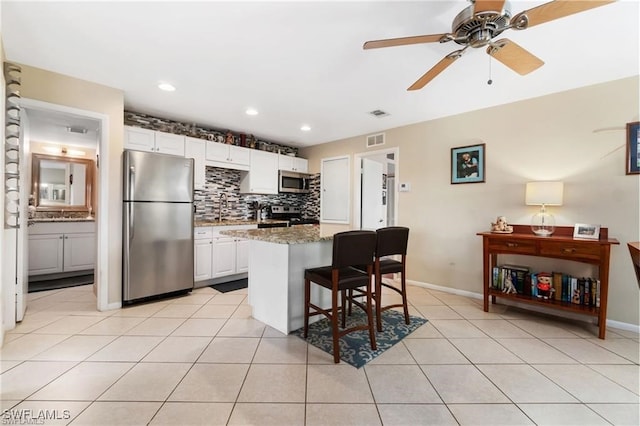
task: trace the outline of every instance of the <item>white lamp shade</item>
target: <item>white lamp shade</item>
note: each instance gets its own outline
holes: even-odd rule
[[[526,183],[525,200],[526,205],[535,205],[558,206],[562,205],[563,201],[563,182],[551,181],[540,181],[538,182],[530,182]]]

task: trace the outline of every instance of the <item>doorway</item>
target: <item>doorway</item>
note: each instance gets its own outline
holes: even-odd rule
[[[398,165],[399,147],[370,152],[355,154],[354,159],[360,177],[355,179],[354,202],[354,219],[356,228],[372,230],[388,226],[396,226],[398,210],[396,191],[396,185],[398,174]]]
[[[107,201],[108,181],[106,155],[101,158],[100,152],[107,152],[108,130],[108,115],[30,99],[21,99],[20,104],[24,119],[21,124],[22,137],[20,150],[24,152],[23,161],[27,164],[22,169],[20,179],[20,213],[23,217],[28,218],[31,175],[31,154],[35,141],[51,146],[60,145],[60,139],[64,139],[65,146],[78,146],[82,144],[82,138],[70,134],[69,129],[86,126],[93,127],[93,140],[83,149],[91,150],[96,161],[95,196],[95,205],[91,207],[95,213],[95,241],[94,245],[96,254],[94,273],[94,291],[97,299],[96,306],[97,310],[106,310],[108,306],[107,288],[108,262],[106,246],[101,250],[100,241],[107,241],[108,205]],[[6,329],[11,329],[21,320],[26,309],[28,288],[28,226],[25,222],[18,233],[14,248],[19,260],[15,272],[15,304],[8,300],[4,306],[9,312],[5,312],[5,319],[16,319],[5,323]]]

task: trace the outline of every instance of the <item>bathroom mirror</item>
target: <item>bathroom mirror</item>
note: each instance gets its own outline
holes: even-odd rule
[[[94,164],[93,160],[41,154],[32,154],[32,194],[36,211],[89,211],[93,204],[93,198]]]

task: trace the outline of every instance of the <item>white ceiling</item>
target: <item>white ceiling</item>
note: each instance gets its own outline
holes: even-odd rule
[[[252,133],[261,138],[296,146],[306,146],[382,130],[639,74],[639,1],[624,0],[521,31],[507,31],[501,36],[510,38],[546,62],[542,68],[523,77],[488,57],[483,48],[469,51],[422,90],[408,93],[405,89],[445,55],[460,47],[452,42],[415,45],[363,51],[362,44],[368,40],[448,32],[455,15],[469,4],[466,0],[435,1],[261,2],[149,2],[2,2],[2,34],[7,60],[80,78],[123,90],[126,109],[216,128]],[[545,1],[512,1],[513,13],[537,6]],[[162,92],[155,86],[163,80],[177,86],[175,93]],[[391,115],[378,119],[367,113],[379,108]],[[249,106],[257,109],[261,114],[248,117],[244,112]],[[311,132],[299,131],[302,124],[311,125]],[[493,85],[487,85],[490,67]]]

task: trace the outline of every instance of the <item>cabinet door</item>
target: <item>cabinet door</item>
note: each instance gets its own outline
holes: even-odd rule
[[[278,156],[278,166],[279,170],[292,171],[294,170],[294,157],[289,156],[280,154]]]
[[[156,132],[155,137],[155,142],[156,152],[173,155],[180,156],[185,156],[185,141],[184,136],[180,135],[173,134],[161,132]]]
[[[296,157],[292,157],[293,161],[293,165],[294,171],[302,173],[307,173],[308,171],[308,160],[303,158]]]
[[[248,272],[249,254],[249,240],[241,239],[236,240],[236,272],[239,273],[244,272]]]
[[[151,152],[155,152],[155,132],[151,130],[127,126],[125,126],[124,148],[127,149]]]
[[[210,141],[206,143],[206,160],[212,161],[225,162],[229,162],[229,145]]]
[[[250,158],[251,150],[247,148],[239,147],[231,145],[229,148],[229,161],[235,164],[250,166]]]
[[[350,182],[350,158],[346,156],[324,159],[322,160],[321,179],[321,216],[320,220],[323,222],[348,224],[350,217],[350,204],[349,199],[351,183]]]
[[[233,238],[223,237],[214,237],[213,243],[212,266],[213,278],[229,275],[235,273],[236,254],[235,241]]]
[[[251,152],[251,163],[249,173],[241,181],[241,192],[249,193],[270,194],[278,194],[278,154],[255,150]]]
[[[60,272],[63,270],[63,234],[44,234],[42,235],[33,235],[29,236],[28,260],[29,264],[28,267],[29,275],[36,275]]]
[[[64,234],[64,264],[63,268],[64,272],[83,270],[95,269],[96,247],[95,233],[79,233],[77,234]]]
[[[194,240],[194,281],[202,281],[211,278],[212,274],[212,252],[213,248],[211,239],[203,239],[201,240]]]
[[[194,189],[204,189],[206,180],[206,168],[205,164],[206,148],[206,141],[194,138],[186,137],[185,140],[185,158],[194,158]]]

